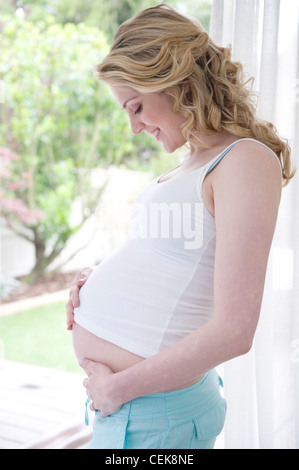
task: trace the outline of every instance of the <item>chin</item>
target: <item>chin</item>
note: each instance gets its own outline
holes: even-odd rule
[[[179,146],[174,144],[170,145],[164,144],[162,141],[162,146],[166,153],[170,154],[174,153],[177,149],[181,147],[182,145]]]

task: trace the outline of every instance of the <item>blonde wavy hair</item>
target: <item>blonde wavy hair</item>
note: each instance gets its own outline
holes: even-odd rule
[[[253,79],[245,80],[242,65],[231,60],[231,49],[218,46],[213,42],[197,20],[180,14],[166,3],[142,11],[121,25],[115,34],[110,53],[95,69],[96,78],[115,86],[124,86],[132,88],[143,94],[158,92],[166,92],[174,98],[174,112],[187,118],[181,131],[188,142],[196,142],[200,145],[204,145],[194,134],[199,130],[231,133],[242,138],[253,138],[265,144],[277,154],[282,167],[284,186],[294,175],[290,155],[291,151],[288,143],[280,138],[273,124],[259,119],[256,114],[257,105],[254,94],[248,84],[253,83]],[[188,84],[188,91],[186,94],[186,84]]]

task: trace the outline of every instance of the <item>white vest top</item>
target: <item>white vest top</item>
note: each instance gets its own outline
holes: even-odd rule
[[[203,325],[210,320],[213,314],[213,293],[214,263],[216,239],[215,220],[204,205],[202,195],[202,184],[205,177],[239,141],[253,139],[241,139],[232,144],[219,156],[200,168],[159,183],[160,177],[151,182],[144,190],[133,205],[132,228],[126,241],[96,268],[80,291],[80,307],[75,309],[75,322],[95,335],[138,355],[147,358],[170,346]]]

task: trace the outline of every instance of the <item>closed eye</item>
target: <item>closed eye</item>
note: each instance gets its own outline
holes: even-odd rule
[[[141,113],[142,109],[142,105],[140,104],[136,111],[135,110],[134,115]]]

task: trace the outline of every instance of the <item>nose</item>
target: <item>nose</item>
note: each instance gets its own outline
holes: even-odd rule
[[[136,116],[135,116],[130,119],[131,125],[132,134],[137,135],[143,131],[145,127],[143,123],[138,119],[137,120]]]

